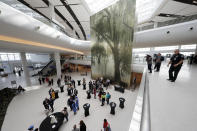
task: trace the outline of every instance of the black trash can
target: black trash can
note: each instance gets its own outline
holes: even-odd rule
[[[67,90],[68,96],[71,96],[73,92],[72,90],[73,89],[69,87]]]
[[[89,111],[90,105],[91,104],[87,103],[83,105],[84,110],[85,112],[84,111],[85,117],[89,116]]]
[[[83,90],[86,90],[86,84],[84,82],[83,86]]]
[[[60,86],[60,91],[63,92],[64,92],[64,85]]]
[[[91,99],[91,91],[89,89],[87,92],[87,99]]]
[[[119,107],[123,109],[124,107],[124,105],[125,99],[121,97],[119,99],[120,103]]]
[[[59,98],[58,92],[60,91],[58,90],[56,90],[55,93],[55,99]]]
[[[115,104],[115,102],[111,102],[110,105],[111,109],[110,114],[115,115],[116,102]]]
[[[78,82],[78,86],[82,85],[81,84],[81,80],[77,80]]]

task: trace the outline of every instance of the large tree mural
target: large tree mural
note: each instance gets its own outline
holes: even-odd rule
[[[108,77],[116,82],[121,83],[125,83],[129,86],[130,84],[131,66],[133,35],[134,31],[135,13],[135,0],[121,0],[119,1],[113,5],[101,11],[93,16],[91,16],[91,41],[93,45],[92,48],[91,52],[92,56],[92,77]],[[109,61],[106,63],[106,59],[107,60]],[[109,73],[107,72],[109,69]]]

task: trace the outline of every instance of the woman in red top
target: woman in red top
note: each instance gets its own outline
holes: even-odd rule
[[[108,123],[106,119],[104,119],[104,121],[103,125],[104,131],[106,131],[107,127],[108,127]]]

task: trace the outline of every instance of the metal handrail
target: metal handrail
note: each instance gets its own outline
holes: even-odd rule
[[[135,105],[133,114],[130,126],[129,131],[151,131],[151,126],[150,115],[150,111],[149,94],[149,80],[147,74],[147,70],[148,69],[144,68],[143,74],[139,90]]]

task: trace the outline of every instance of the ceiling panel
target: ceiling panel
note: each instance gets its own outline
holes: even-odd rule
[[[153,21],[158,22],[162,22],[175,19],[177,18],[167,17],[163,17],[157,16],[153,18]]]
[[[80,22],[84,30],[90,30],[90,22],[89,21],[85,22],[81,22],[80,20]]]
[[[59,0],[55,0],[53,1],[54,3],[52,4],[57,5],[63,5],[61,1]]]
[[[60,12],[63,16],[64,15],[65,18],[70,22],[71,21],[75,21],[71,15],[68,11],[64,6],[58,6],[60,7],[56,7]]]
[[[50,13],[49,8],[38,8],[37,10],[39,11],[49,18],[50,18]]]
[[[189,7],[185,8],[176,14],[181,15],[189,16],[192,15],[197,14],[197,6],[191,5]]]
[[[81,31],[77,23],[75,22],[70,22],[74,29],[76,30],[80,30]]]
[[[47,5],[41,0],[24,0],[31,5],[33,7],[47,7]]]
[[[65,0],[69,3],[67,4],[77,4],[82,3],[81,0]]]
[[[76,16],[79,20],[80,21],[90,21],[90,16],[86,9],[85,9],[83,5],[73,5],[69,6],[71,7]]]
[[[164,8],[160,10],[160,13],[173,14],[175,14],[179,12],[185,8],[189,7],[190,5],[178,2],[173,1],[169,1],[165,6]]]

